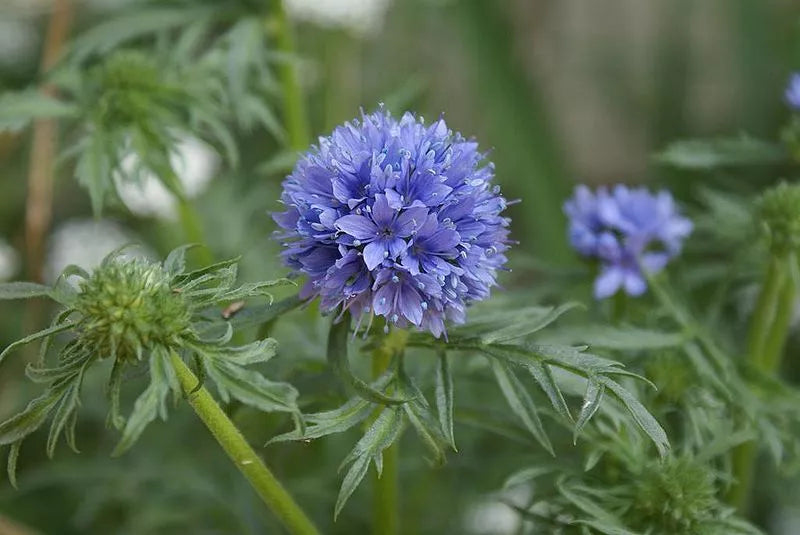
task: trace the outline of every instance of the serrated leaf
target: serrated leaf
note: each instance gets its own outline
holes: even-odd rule
[[[403,411],[398,407],[384,407],[378,416],[342,463],[343,466],[353,462],[344,479],[335,506],[334,518],[335,520],[349,498],[367,473],[370,461],[375,462],[379,475],[382,462],[382,452],[394,443],[400,435],[403,427]]]
[[[360,397],[354,397],[337,409],[305,415],[306,425],[305,429],[296,429],[290,432],[272,438],[268,443],[296,440],[311,440],[332,434],[343,432],[366,420],[373,413],[374,404]],[[383,375],[373,382],[371,386],[376,389],[385,388],[394,377],[394,370],[388,370]]]
[[[402,395],[409,397],[410,401],[402,405],[408,419],[425,445],[433,455],[433,460],[436,465],[442,465],[445,461],[445,451],[451,444],[443,431],[439,421],[422,393],[409,377],[401,369],[399,375],[398,390]]]
[[[25,299],[37,297],[50,297],[52,288],[48,286],[31,282],[10,282],[0,284],[0,300],[4,300]]]
[[[186,261],[185,259],[187,251],[193,248],[202,246],[198,244],[186,244],[178,247],[169,252],[162,265],[165,271],[172,276],[174,276],[184,273],[186,266]]]
[[[556,307],[550,307],[542,309],[538,314],[532,317],[518,316],[511,322],[501,328],[482,335],[481,340],[483,344],[501,343],[524,337],[537,332],[558,319],[562,315],[568,311],[583,305],[572,302]]]
[[[232,397],[247,405],[254,407],[266,412],[298,412],[296,401],[298,394],[297,390],[291,385],[287,383],[270,381],[258,372],[224,360],[219,356],[204,355],[208,376],[214,381],[222,399],[226,402]]]
[[[160,352],[152,352],[150,359],[150,384],[135,401],[133,410],[128,418],[120,439],[113,451],[111,456],[119,456],[126,452],[138,439],[146,428],[161,412],[162,416],[165,411],[162,407],[166,406],[166,398],[170,390],[169,380],[166,375],[165,368],[170,365],[164,359],[164,355]]]
[[[60,100],[36,90],[26,90],[19,92],[10,92],[0,95],[0,131],[6,130],[15,131],[26,127],[31,120],[42,118],[50,118],[54,119],[74,117],[78,115],[78,108],[74,105]]]
[[[517,415],[531,434],[550,454],[554,455],[552,445],[539,417],[537,410],[528,392],[506,364],[494,358],[490,358],[490,363],[498,384],[513,413]]]
[[[454,436],[454,392],[452,376],[447,355],[443,350],[438,354],[435,391],[437,411],[440,425],[449,444],[457,452]]]
[[[605,389],[605,385],[599,382],[593,377],[590,376],[587,381],[587,388],[583,400],[580,413],[575,425],[573,436],[573,444],[577,443],[577,439],[585,426],[598,410],[602,401]]]
[[[348,346],[350,315],[346,313],[339,323],[332,323],[329,333],[327,348],[327,361],[339,379],[343,381],[348,388],[366,400],[385,405],[402,404],[409,400],[402,398],[395,398],[377,390],[353,374],[349,367]]]
[[[598,377],[598,382],[606,387],[627,409],[639,427],[648,435],[655,445],[659,453],[662,457],[666,455],[670,445],[666,434],[664,430],[658,422],[636,398],[627,390],[618,383],[606,377]]]
[[[703,140],[687,140],[674,142],[655,157],[658,162],[681,169],[706,171],[720,168],[741,166],[764,165],[775,165],[790,162],[790,154],[780,146],[744,135],[733,138],[726,138]]]

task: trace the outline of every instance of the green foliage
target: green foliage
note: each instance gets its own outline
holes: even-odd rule
[[[782,147],[743,134],[737,137],[708,140],[704,139],[678,141],[672,143],[655,157],[659,163],[686,170],[707,171],[723,168],[785,164],[790,161],[789,155]]]
[[[800,185],[783,182],[766,191],[759,200],[757,207],[758,216],[766,232],[771,250],[777,254],[785,254],[800,248]]]
[[[113,364],[107,387],[110,404],[108,421],[123,432],[113,453],[118,456],[128,450],[156,417],[167,418],[167,396],[171,392],[178,398],[182,393],[170,360],[172,353],[194,355],[204,370],[201,375],[211,378],[225,403],[232,398],[263,411],[288,412],[299,418],[296,390],[289,384],[270,381],[251,366],[266,362],[276,353],[277,343],[269,338],[238,346],[230,345],[234,328],[219,314],[210,314],[208,309],[228,302],[254,297],[272,297],[266,289],[288,281],[282,280],[236,285],[237,260],[222,262],[192,271],[186,271],[185,246],[173,251],[162,264],[136,259],[124,260],[116,250],[91,274],[72,267],[67,268],[52,288],[26,283],[0,284],[0,296],[7,299],[47,295],[57,299],[66,308],[57,315],[51,327],[11,344],[2,355],[24,344],[42,340],[41,362],[27,366],[27,375],[32,381],[45,385],[45,391],[21,412],[0,424],[0,443],[13,445],[10,459],[11,475],[21,441],[51,418],[47,452],[52,457],[60,435],[64,432],[68,444],[75,450],[75,427],[82,383],[87,369],[100,360],[111,359]],[[120,398],[124,369],[138,366],[146,360],[150,383],[137,399],[127,420],[120,415]],[[46,363],[53,335],[62,332],[70,333],[69,341],[59,350],[56,362],[51,366]],[[71,274],[82,278],[76,290],[67,280]]]

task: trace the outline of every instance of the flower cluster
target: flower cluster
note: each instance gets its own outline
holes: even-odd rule
[[[601,270],[595,282],[594,293],[599,300],[615,294],[621,287],[628,295],[639,296],[646,290],[646,281],[641,268],[653,273],[660,270],[680,251],[683,241],[692,230],[692,223],[678,212],[671,194],[665,191],[653,194],[644,188],[630,188],[619,184],[610,191],[601,187],[595,193],[585,186],[576,187],[573,197],[565,203],[564,209],[569,219],[569,238],[573,248],[583,256],[600,260]]]
[[[790,78],[784,93],[786,102],[792,110],[800,111],[800,72],[793,74]]]
[[[509,219],[500,215],[507,203],[493,184],[494,168],[478,150],[477,143],[449,130],[442,118],[429,125],[408,112],[399,121],[383,109],[338,127],[305,155],[285,181],[282,199],[288,210],[273,216],[283,230],[277,233],[284,242],[283,260],[297,272],[310,277],[300,296],[304,298],[321,297],[322,308],[328,312],[342,305],[356,317],[379,315],[398,327],[414,326],[431,331],[438,338],[445,330],[445,320],[464,323],[466,306],[473,301],[485,299],[496,282],[496,272],[506,263]]]

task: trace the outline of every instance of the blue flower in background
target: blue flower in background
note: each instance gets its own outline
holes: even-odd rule
[[[441,117],[429,125],[408,112],[398,120],[383,109],[338,127],[304,155],[285,181],[281,199],[287,210],[272,216],[282,229],[277,236],[284,241],[283,260],[297,273],[310,277],[300,294],[304,299],[319,296],[324,311],[349,310],[357,319],[378,314],[399,327],[413,326],[431,331],[438,338],[445,330],[445,320],[463,324],[467,304],[488,297],[499,269],[506,263],[509,219],[500,215],[507,205],[497,186],[492,186],[494,168],[478,150],[477,143],[449,130]]]
[[[794,73],[790,78],[785,93],[785,99],[788,105],[793,109],[800,112],[800,73]]]
[[[646,281],[642,269],[652,273],[660,271],[681,249],[683,241],[692,231],[692,222],[680,215],[670,193],[663,190],[654,194],[643,188],[630,188],[618,184],[611,191],[602,187],[595,192],[584,186],[577,186],[572,198],[565,203],[564,210],[569,219],[569,240],[574,249],[584,257],[598,259],[600,266],[600,273],[595,281],[594,292],[596,298],[601,299],[611,296],[621,288],[630,296],[642,295],[646,289]]]

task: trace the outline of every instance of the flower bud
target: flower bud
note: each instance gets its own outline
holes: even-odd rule
[[[800,244],[800,186],[783,182],[764,193],[758,203],[757,212],[758,217],[767,235],[770,249],[774,254],[786,254],[796,250]]]

